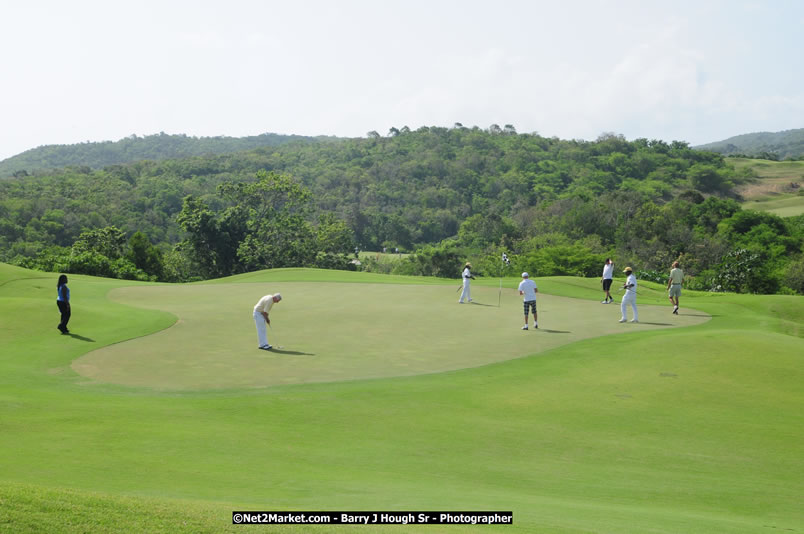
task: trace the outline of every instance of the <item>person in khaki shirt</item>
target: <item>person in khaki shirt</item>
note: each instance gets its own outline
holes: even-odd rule
[[[683,279],[683,272],[678,261],[675,261],[672,265],[667,287],[668,291],[668,297],[670,301],[674,306],[674,308],[672,313],[678,315],[679,303],[679,296],[680,298]]]
[[[258,335],[259,349],[265,350],[269,350],[273,347],[268,343],[266,325],[270,325],[269,313],[274,303],[281,301],[282,297],[280,293],[263,296],[255,306],[253,311],[253,315],[255,322]]]

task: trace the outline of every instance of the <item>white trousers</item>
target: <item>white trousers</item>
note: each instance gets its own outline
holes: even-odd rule
[[[470,278],[463,278],[463,289],[460,297],[459,302],[464,302],[464,300],[471,301],[470,288]]]
[[[633,313],[633,320],[638,320],[638,315],[636,303],[636,295],[632,293],[627,291],[621,302],[621,309],[622,319],[627,319],[627,307],[630,303]]]
[[[260,312],[256,311],[253,314],[256,326],[260,348],[261,347],[269,345],[266,328],[267,324],[263,316]]]

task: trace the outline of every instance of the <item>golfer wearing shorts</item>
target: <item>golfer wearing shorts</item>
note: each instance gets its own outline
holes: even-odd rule
[[[613,281],[613,271],[614,265],[611,259],[607,258],[605,262],[601,280],[602,284],[603,291],[605,292],[605,299],[600,303],[607,304],[614,300],[610,293],[610,288]]]
[[[670,301],[674,306],[674,308],[672,313],[678,315],[679,301],[679,296],[680,298],[683,279],[683,272],[679,266],[679,262],[675,261],[672,265],[668,282],[668,297]]]
[[[269,313],[274,303],[281,301],[282,297],[280,293],[264,295],[254,307],[253,314],[258,335],[259,349],[265,350],[269,350],[273,347],[268,343],[266,326],[270,324]]]
[[[528,320],[529,310],[532,310],[534,322],[533,329],[538,329],[536,302],[536,294],[538,291],[536,283],[529,279],[529,276],[527,272],[523,272],[521,275],[523,279],[520,283],[518,288],[519,292],[524,298],[524,325],[521,330],[528,330]]]
[[[621,318],[619,322],[626,322],[627,318],[627,306],[630,305],[633,311],[633,319],[629,322],[638,323],[638,315],[636,303],[637,280],[630,267],[626,267],[623,272],[626,274],[627,278],[626,283],[622,286],[625,290],[625,294],[621,302]]]

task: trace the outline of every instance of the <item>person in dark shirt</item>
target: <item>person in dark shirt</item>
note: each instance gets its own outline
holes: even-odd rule
[[[64,335],[69,333],[67,326],[71,316],[70,295],[70,291],[67,285],[68,280],[66,275],[62,274],[58,279],[57,288],[57,305],[61,315],[61,321],[57,327]]]

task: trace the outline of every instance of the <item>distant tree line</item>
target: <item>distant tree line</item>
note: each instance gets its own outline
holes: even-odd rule
[[[182,134],[172,135],[162,133],[145,136],[132,135],[118,141],[91,142],[68,145],[48,145],[29,150],[0,162],[0,178],[11,176],[21,177],[44,170],[57,169],[70,166],[91,170],[113,165],[145,160],[155,161],[196,156],[221,154],[242,151],[267,146],[277,146],[295,143],[332,142],[338,138],[321,136],[317,137],[268,133],[238,138],[222,136],[214,137],[195,137]]]
[[[479,274],[498,275],[502,250],[514,259],[511,273],[525,269],[543,276],[560,274],[598,276],[604,257],[611,256],[646,273],[662,273],[679,256],[698,288],[747,292],[804,292],[803,217],[787,218],[742,210],[734,198],[734,186],[753,179],[752,170],[737,171],[719,154],[691,149],[687,143],[642,139],[631,141],[610,133],[592,141],[571,141],[517,133],[513,125],[467,128],[457,123],[453,128],[391,128],[385,137],[373,132],[367,138],[266,147],[230,154],[112,165],[99,169],[73,167],[0,181],[0,260],[52,271],[78,272],[103,271],[104,275],[173,281],[202,279],[279,266],[355,267],[348,259],[355,246],[363,250],[397,249],[414,253],[394,265],[364,260],[362,269],[437,276],[457,276],[459,263],[472,257]],[[94,249],[86,233],[104,231],[115,240],[117,249]]]

